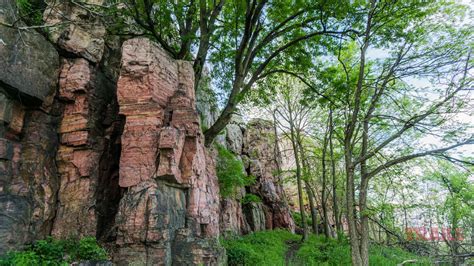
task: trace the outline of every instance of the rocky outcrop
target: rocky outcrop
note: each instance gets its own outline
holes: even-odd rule
[[[47,0],[47,7],[44,12],[43,17],[46,25],[50,26],[49,34],[52,41],[58,45],[64,52],[71,53],[86,59],[91,62],[96,63],[100,62],[104,52],[105,42],[104,38],[106,33],[105,27],[101,21],[100,15],[91,12],[87,5],[95,5],[99,6],[103,4],[105,0],[87,0],[76,3],[69,1]]]
[[[256,119],[248,123],[244,136],[244,145],[243,150],[245,166],[249,175],[256,176],[256,183],[249,188],[249,192],[260,196],[262,200],[262,208],[265,215],[265,229],[282,228],[287,228],[294,232],[295,225],[290,212],[281,182],[278,163],[281,159],[277,153],[273,123],[264,120]]]
[[[11,248],[18,248],[27,243],[51,235],[58,237],[93,235],[100,237],[109,235],[121,194],[118,184],[118,159],[120,155],[120,121],[118,117],[118,107],[115,100],[115,83],[110,75],[104,74],[99,63],[104,49],[103,40],[95,41],[104,35],[94,33],[94,44],[102,43],[97,49],[78,39],[76,35],[84,36],[75,25],[90,25],[91,16],[84,16],[84,9],[68,6],[68,2],[49,1],[45,18],[47,22],[56,23],[62,27],[51,27],[52,40],[59,48],[62,59],[52,44],[34,30],[22,30],[12,27],[0,26],[0,55],[3,63],[0,68],[0,206],[0,254]],[[15,1],[1,0],[0,20],[7,24],[15,22],[17,26],[25,26],[18,18]],[[96,31],[102,32],[97,25],[93,25]],[[110,63],[114,57],[110,56]]]
[[[59,57],[52,45],[39,34],[33,31],[22,31],[6,26],[0,26],[0,112],[0,254],[13,248],[20,248],[25,243],[49,235],[55,215],[58,184],[55,157],[58,145],[56,130],[59,120],[60,106],[52,101],[56,92],[57,76],[59,72]],[[10,24],[17,20],[16,6],[14,1],[0,0],[0,20],[6,24]],[[17,24],[22,25],[20,20]]]
[[[133,263],[155,265],[216,265],[225,263],[224,252],[218,241],[220,233],[226,231],[240,233],[280,227],[294,229],[278,180],[272,145],[268,126],[259,124],[244,125],[235,119],[217,139],[245,162],[247,174],[256,176],[255,185],[241,189],[237,199],[220,199],[214,152],[205,148],[202,129],[210,126],[219,112],[209,90],[194,91],[194,73],[190,62],[173,59],[156,44],[145,38],[130,39],[121,45],[120,41],[109,42],[101,19],[83,4],[102,5],[103,0],[89,0],[78,3],[67,1],[48,1],[43,15],[50,37],[49,42],[40,34],[32,30],[20,30],[14,27],[24,24],[17,18],[15,0],[0,0],[0,18],[4,25],[16,22],[16,26],[0,26],[0,171],[0,254],[50,235],[60,238],[94,235],[111,248],[114,261],[118,264]],[[251,193],[259,196],[263,202],[242,203],[245,195]]]
[[[191,62],[175,61],[153,42],[143,38],[126,41],[122,49],[122,67],[118,84],[118,99],[121,115],[125,117],[125,124],[122,136],[122,149],[120,163],[120,186],[128,190],[122,199],[116,220],[117,232],[117,251],[114,259],[121,263],[136,262],[145,262],[150,265],[170,265],[174,263],[217,265],[222,251],[216,243],[219,232],[218,221],[219,214],[218,186],[213,161],[204,147],[199,117],[195,107],[194,78]]]
[[[33,30],[23,31],[10,27],[0,25],[0,66],[0,80],[2,89],[25,103],[39,105],[48,96],[52,95],[56,87],[59,62],[59,58],[58,54],[52,45],[41,35]],[[25,26],[19,19],[16,9],[16,5],[15,1],[9,0],[0,0],[0,21],[8,25],[15,23],[19,26]]]
[[[246,126],[241,119],[234,117],[226,128],[226,144],[227,148],[243,161],[245,166],[247,175],[255,177],[255,183],[247,187],[235,198],[225,198],[221,200],[221,213],[220,220],[221,232],[237,234],[243,234],[253,231],[258,231],[267,229],[284,228],[294,232],[295,225],[290,213],[286,198],[281,183],[278,164],[280,159],[275,148],[275,138],[273,126],[271,122],[257,119],[250,121]],[[262,202],[251,201],[247,202],[242,199],[251,194],[257,196]]]
[[[113,179],[114,177],[107,176],[113,160],[100,167],[101,158],[108,155],[111,151],[110,136],[113,132],[115,127],[120,127],[120,121],[114,121],[112,117],[107,117],[107,108],[112,113],[115,105],[115,85],[85,59],[81,58],[63,60],[59,83],[59,97],[65,107],[58,132],[60,136],[60,145],[57,156],[58,171],[60,176],[60,184],[57,215],[52,234],[58,237],[67,237],[71,235],[85,236],[97,234],[98,210],[97,194],[99,187],[99,183],[103,178]]]
[[[116,100],[116,77],[105,72],[113,72],[114,65],[106,69],[101,64],[105,48],[105,29],[98,16],[83,6],[88,4],[101,5],[103,1],[91,0],[80,4],[64,1],[48,1],[43,15],[45,24],[49,26],[50,40],[57,45],[62,56],[61,68],[59,79],[58,100],[64,107],[58,131],[60,142],[56,158],[60,183],[58,194],[56,216],[51,234],[60,238],[72,236],[89,236],[108,237],[118,205],[122,193],[118,185],[118,162],[120,155],[120,134],[123,126],[118,116],[118,108]]]

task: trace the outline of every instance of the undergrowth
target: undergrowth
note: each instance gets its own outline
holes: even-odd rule
[[[224,247],[226,248],[228,259],[228,265],[232,266],[233,265],[285,265],[285,256],[287,249],[286,241],[292,240],[295,241],[300,239],[299,236],[284,230],[276,230],[272,231],[265,231],[257,232],[241,237],[236,237],[232,239],[223,240]]]
[[[101,247],[100,247],[94,237],[86,237],[79,240],[75,239],[59,240],[49,237],[43,240],[36,241],[33,245],[29,246],[23,251],[16,251],[10,252],[5,256],[0,259],[0,266],[21,265],[19,266],[42,265],[68,265],[73,262],[89,260],[90,261],[101,261],[107,259],[107,252]]]
[[[18,11],[24,22],[25,21],[28,25],[32,26],[37,25],[41,25],[42,23],[43,15],[43,11],[45,7],[44,3],[41,2],[43,1],[20,0],[16,0],[16,4],[18,8]]]
[[[348,240],[344,237],[339,240],[333,239],[328,239],[326,240],[324,236],[311,235],[305,243],[304,242],[298,251],[296,256],[298,260],[297,265],[313,266],[328,265],[334,266],[345,265],[351,265],[350,247]],[[371,265],[396,266],[404,261],[414,259],[418,262],[409,265],[431,265],[429,260],[410,253],[398,248],[381,246],[373,244],[369,248],[369,264]]]
[[[228,239],[223,241],[225,247],[227,251],[228,261],[228,265],[285,265],[288,246],[287,241],[299,241],[302,237],[283,230],[276,230],[272,231],[263,231],[250,234],[245,236]],[[324,236],[310,235],[307,241],[301,245],[289,265],[320,266],[328,266],[351,265],[350,247],[347,239],[343,236],[340,240],[332,239],[326,240]],[[432,265],[429,259],[412,254],[399,248],[376,245],[371,245],[369,251],[369,261],[370,265],[395,266],[407,260],[416,260],[416,262],[409,265]]]
[[[301,212],[291,211],[291,216],[292,214],[293,219],[295,222],[296,226],[301,228],[303,227],[302,222],[302,217],[300,213]],[[306,224],[308,225],[308,229],[309,228],[312,222],[310,214],[305,212]]]

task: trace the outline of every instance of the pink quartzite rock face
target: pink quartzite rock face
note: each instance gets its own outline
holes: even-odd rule
[[[82,57],[92,62],[100,62],[104,51],[104,38],[106,30],[99,17],[90,13],[88,9],[80,5],[67,1],[46,1],[48,5],[44,12],[43,16],[46,24],[49,25],[49,31],[51,40],[64,50]],[[89,4],[94,5],[99,5],[103,4],[104,0],[85,0],[85,5]]]
[[[120,203],[119,211],[116,217],[117,235],[117,250],[113,260],[122,263],[146,263],[150,265],[169,265],[173,263],[185,262],[189,264],[216,264],[222,251],[216,243],[219,232],[219,212],[218,185],[212,158],[208,156],[203,144],[203,139],[195,106],[193,69],[190,62],[174,60],[155,44],[143,37],[126,41],[122,48],[122,65],[117,88],[117,96],[121,115],[125,117],[125,123],[121,141],[122,145],[120,164],[120,186],[128,189]]]
[[[92,66],[90,62],[82,58],[63,59],[59,82],[59,93],[58,98],[63,101],[64,107],[58,132],[60,137],[60,145],[57,152],[56,161],[60,178],[60,183],[58,200],[59,204],[52,232],[54,236],[64,238],[74,235],[81,236],[98,235],[98,218],[100,214],[97,210],[101,204],[96,198],[103,197],[97,193],[101,182],[107,183],[108,177],[105,173],[113,162],[101,163],[102,158],[108,153],[107,147],[112,147],[108,144],[110,136],[107,132],[113,130],[114,124],[107,129],[103,121],[106,119],[107,110],[111,108],[111,97],[114,87],[103,80],[100,71]]]
[[[244,189],[240,192],[238,197],[232,198],[221,199],[221,207],[220,228],[221,232],[237,234],[245,234],[251,231],[258,231],[267,229],[284,228],[294,231],[295,227],[278,174],[278,167],[279,157],[275,147],[273,126],[271,122],[262,120],[252,120],[246,126],[235,116],[226,129],[227,147],[238,157],[243,161],[248,175],[253,175],[256,179],[256,183]],[[259,197],[263,201],[257,203],[253,202],[249,203],[241,204],[241,200],[246,193],[251,193]]]
[[[265,214],[265,224],[266,229],[285,228],[295,231],[295,224],[291,215],[278,174],[278,163],[280,159],[275,148],[275,139],[272,122],[256,119],[249,122],[245,131],[243,152],[248,156],[249,163],[248,168],[249,173],[257,178],[256,184],[250,187],[250,192],[258,195],[262,198],[262,202],[264,206],[263,210]]]
[[[249,174],[255,176],[257,180],[256,184],[250,187],[251,192],[260,196],[264,207],[266,229],[281,228],[287,228],[294,232],[295,225],[290,213],[285,194],[278,175],[278,163],[280,159],[276,154],[275,143],[275,139],[272,122],[256,119],[248,123],[244,136],[244,144],[243,151],[248,157],[248,168]]]

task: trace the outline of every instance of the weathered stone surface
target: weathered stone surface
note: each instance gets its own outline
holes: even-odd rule
[[[204,147],[202,134],[200,130],[199,117],[195,108],[194,83],[192,66],[189,62],[173,60],[159,47],[147,39],[137,38],[125,42],[122,49],[122,67],[118,83],[117,93],[121,116],[125,117],[120,164],[120,186],[128,189],[121,201],[116,221],[117,229],[117,251],[114,260],[124,264],[130,262],[165,265],[202,263],[216,265],[223,251],[215,244],[219,233],[219,210],[218,187],[214,163]]]
[[[0,86],[4,85],[4,89],[8,90],[11,96],[18,97],[24,102],[29,102],[29,100],[44,100],[56,87],[59,64],[59,56],[53,46],[38,33],[33,30],[20,30],[0,25]],[[22,22],[17,23],[18,17],[15,0],[0,0],[0,19],[3,23],[10,24],[16,21],[18,26],[23,26]]]
[[[37,110],[37,104],[25,111],[24,105],[29,102],[20,102],[18,98],[13,97],[0,90],[0,117],[0,180],[0,218],[0,254],[11,248],[20,249],[24,244],[37,238],[42,238],[49,234],[55,213],[57,187],[58,187],[56,167],[54,159],[57,148],[57,141],[56,128],[59,120],[50,114]]]
[[[105,29],[92,25],[79,28],[74,27],[52,28],[52,35],[60,34],[55,42],[68,53],[62,53],[69,57],[73,53],[85,58],[63,59],[60,72],[58,54],[51,44],[33,30],[21,30],[0,26],[0,133],[0,256],[6,249],[20,248],[25,244],[52,234],[57,237],[92,235],[99,237],[113,237],[111,230],[122,192],[118,185],[118,164],[120,153],[120,136],[124,123],[119,119],[114,84],[102,72],[100,64],[91,65],[90,61],[99,63],[104,45],[100,44]],[[65,15],[64,20],[85,21],[88,13],[73,7],[72,2],[54,1],[56,5],[52,8],[50,0],[48,23],[60,18],[57,14]],[[17,18],[15,1],[0,0],[0,20],[5,23],[16,21],[16,26],[24,26]],[[110,63],[115,57],[110,53]],[[91,32],[80,32],[84,29]]]
[[[273,229],[267,227],[267,222],[266,224],[267,219],[264,210],[264,205],[261,203],[250,203],[245,205],[243,209],[246,217],[246,221],[247,221],[251,229],[251,231],[261,231],[267,229]]]
[[[100,181],[104,182],[114,174],[108,170],[113,161],[100,167],[102,158],[113,146],[107,144],[111,135],[107,135],[104,114],[112,107],[114,86],[102,76],[100,70],[96,69],[86,60],[82,58],[63,60],[59,83],[59,98],[64,101],[65,106],[59,130],[61,143],[56,157],[60,179],[60,186],[59,190],[57,216],[53,227],[52,234],[58,237],[68,237],[72,235],[84,236],[97,234],[98,220],[97,208],[101,205],[97,201]],[[104,171],[109,174],[102,176]]]
[[[16,250],[21,247],[23,243],[27,242],[30,238],[28,230],[28,224],[31,214],[31,207],[27,198],[19,196],[4,194],[0,194],[0,238],[1,242],[0,247],[0,254],[4,254],[11,250]]]
[[[25,125],[22,132],[24,136],[21,141],[21,151],[18,149],[18,163],[21,160],[19,177],[22,179],[11,183],[16,184],[21,184],[26,181],[24,190],[28,190],[29,195],[33,195],[32,217],[30,219],[30,229],[33,233],[33,239],[42,238],[46,237],[51,231],[52,225],[56,215],[57,193],[59,185],[58,174],[55,159],[57,150],[59,145],[56,130],[59,120],[56,116],[50,115],[38,110],[27,113],[25,120]],[[16,161],[14,156],[13,162]]]
[[[221,234],[226,235],[242,234],[246,234],[252,231],[252,229],[248,223],[244,214],[242,206],[239,200],[233,199],[221,199],[221,209],[220,226]]]
[[[48,5],[44,12],[43,16],[46,24],[50,26],[50,37],[52,41],[68,52],[73,53],[86,59],[92,62],[99,62],[104,52],[104,38],[106,30],[100,19],[100,17],[81,5],[75,4],[68,1],[59,1],[52,0],[46,1]],[[99,5],[103,4],[104,0],[88,0],[84,3]]]
[[[236,124],[230,124],[226,126],[226,140],[228,149],[235,153],[236,154],[242,154],[243,138],[243,134],[240,125]]]
[[[259,217],[263,209],[265,218],[263,222],[266,226],[266,229],[281,228],[286,228],[294,231],[295,225],[290,212],[280,180],[278,170],[279,155],[276,154],[275,143],[275,137],[273,131],[273,123],[260,119],[256,119],[249,122],[244,134],[244,143],[243,152],[248,158],[249,165],[247,172],[256,177],[256,184],[250,187],[250,192],[260,196],[263,204],[263,208],[258,207],[259,211],[259,215],[254,214],[256,208],[252,208],[252,222],[256,228],[263,221],[257,222],[255,219]]]

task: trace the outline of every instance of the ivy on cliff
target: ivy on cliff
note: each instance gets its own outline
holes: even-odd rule
[[[252,185],[255,181],[255,177],[246,175],[243,163],[235,155],[220,144],[216,144],[215,146],[218,153],[217,159],[217,163],[216,167],[220,190],[221,196],[225,198],[231,198],[236,196],[237,192],[237,188]]]

